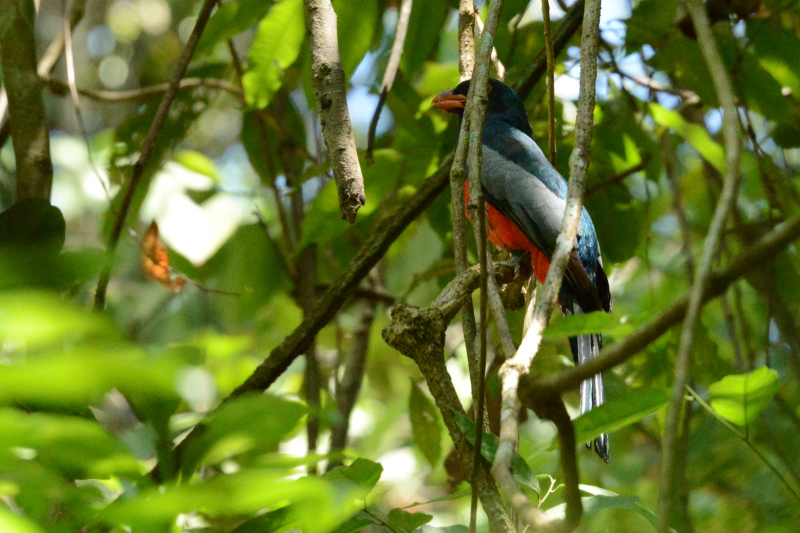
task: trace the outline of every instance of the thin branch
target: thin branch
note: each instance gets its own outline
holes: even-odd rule
[[[10,132],[13,143],[16,165],[16,202],[37,198],[49,200],[52,185],[53,171],[50,154],[49,129],[36,68],[36,43],[34,34],[33,21],[27,19],[22,13],[23,3],[13,0],[0,0],[0,11],[8,21],[7,28],[0,35],[0,64],[3,74],[3,83],[7,92]]]
[[[558,56],[566,47],[574,35],[581,26],[584,15],[584,8],[586,0],[577,0],[567,14],[562,20],[553,37],[553,46],[554,56]],[[513,87],[521,99],[525,100],[547,71],[547,59],[546,50],[542,50],[534,59],[530,66],[525,70]]]
[[[582,200],[589,163],[593,121],[599,38],[600,0],[588,0],[584,14],[581,44],[581,76],[574,149],[570,158],[570,177],[567,201],[561,228],[546,279],[536,306],[531,324],[515,356],[504,364],[500,371],[502,382],[502,402],[500,442],[492,471],[501,489],[524,520],[535,530],[561,529],[570,531],[576,528],[582,514],[582,505],[580,499],[568,498],[565,522],[554,523],[545,516],[539,508],[531,505],[517,487],[511,475],[510,465],[517,439],[519,403],[518,388],[520,378],[529,373],[531,364],[539,348],[542,333],[554,309],[569,255],[573,249],[582,210]],[[577,491],[577,475],[565,480],[576,485],[567,488],[568,492]]]
[[[94,100],[112,103],[135,102],[158,96],[168,91],[170,84],[164,83],[141,88],[122,91],[113,91],[77,88],[78,94]],[[231,94],[243,103],[244,99],[242,89],[227,81],[213,78],[186,78],[180,80],[179,87],[180,91],[201,87],[223,90]],[[57,95],[67,95],[70,91],[69,85],[63,81],[52,78],[48,75],[41,75],[40,79],[45,83],[50,91]]]
[[[549,0],[542,0],[542,12],[544,27],[544,33],[546,57],[547,61],[547,83],[548,105],[548,159],[552,165],[556,165],[555,113],[554,76],[554,59]]]
[[[737,120],[738,112],[730,79],[711,30],[705,6],[702,0],[684,0],[698,36],[698,42],[711,75],[718,97],[723,109],[723,133],[726,156],[726,173],[723,188],[716,206],[692,288],[689,305],[680,338],[672,394],[668,408],[665,426],[663,450],[661,460],[657,530],[661,533],[669,532],[669,519],[672,502],[675,463],[679,458],[676,452],[682,404],[690,368],[690,358],[696,328],[699,321],[704,289],[723,233],[728,215],[735,200],[739,181],[739,153],[740,145]]]
[[[337,33],[337,24],[336,15],[330,0],[304,0],[305,15],[310,37],[312,81],[323,134],[337,188],[342,218],[352,224],[355,220],[357,211],[366,201],[363,179],[357,153],[347,104],[345,75],[341,65]]]
[[[492,47],[490,56],[491,62],[495,69],[496,78],[504,82],[506,70],[501,60],[499,59],[496,48]],[[484,29],[484,25],[479,12],[475,11],[475,22],[479,36],[482,36]]]
[[[681,321],[687,313],[691,291],[687,291],[684,295],[663,311],[661,315],[622,341],[604,349],[599,356],[585,363],[562,372],[534,378],[527,378],[526,388],[551,388],[562,392],[577,388],[581,382],[595,375],[609,370],[628,360]],[[783,250],[787,245],[800,237],[800,216],[776,227],[733,259],[727,267],[709,274],[701,299],[701,305],[719,296],[740,277],[756,269],[766,268],[773,257]]]
[[[615,175],[608,179],[594,185],[586,189],[585,196],[588,197],[607,187],[620,183],[628,177],[644,170],[652,159],[652,154],[646,154],[639,163]]]
[[[139,157],[135,164],[110,235],[106,250],[107,260],[101,273],[96,292],[94,306],[95,311],[102,311],[105,305],[106,293],[113,265],[113,258],[132,203],[133,198],[139,183],[152,154],[159,136],[168,118],[170,108],[180,89],[180,81],[183,77],[207,23],[216,4],[216,0],[205,0],[199,13],[194,27],[182,55],[177,64],[168,90],[164,96],[157,110],[147,135],[142,142]]]
[[[468,142],[468,155],[470,191],[469,208],[478,249],[481,272],[479,358],[477,366],[478,373],[477,387],[473,383],[473,401],[477,401],[476,412],[475,440],[472,475],[473,490],[470,521],[470,532],[475,533],[477,521],[477,501],[478,493],[476,483],[479,473],[484,473],[481,451],[485,410],[485,382],[488,317],[488,271],[489,257],[487,237],[486,206],[480,179],[482,164],[482,144],[483,128],[488,100],[488,90],[490,62],[494,48],[493,44],[504,0],[492,0],[489,6],[485,30],[482,32],[476,62],[467,97],[465,112],[469,119],[462,121],[469,125],[469,138],[459,137],[459,146]],[[504,321],[504,312],[500,303],[500,313]],[[499,294],[495,291],[496,298],[499,302]],[[459,156],[463,153],[459,147]]]
[[[331,452],[343,451],[347,445],[350,416],[355,405],[363,380],[366,359],[372,327],[374,321],[376,309],[380,301],[375,299],[360,299],[356,305],[356,322],[353,332],[351,346],[345,357],[342,381],[337,389],[336,400],[339,418],[333,425],[331,432]],[[379,277],[376,268],[369,274],[373,282],[369,284],[372,289],[377,283]],[[329,470],[342,462],[332,460],[328,466]]]
[[[413,0],[402,0],[398,15],[398,19],[393,43],[388,63],[382,80],[380,97],[377,106],[370,123],[368,134],[366,157],[369,164],[373,165],[373,150],[378,122],[389,91],[390,91],[398,70],[404,47],[412,8]]]

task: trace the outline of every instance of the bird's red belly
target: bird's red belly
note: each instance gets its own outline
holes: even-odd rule
[[[487,234],[490,241],[497,246],[511,251],[530,252],[531,263],[535,276],[540,282],[544,283],[550,264],[549,258],[538,249],[515,224],[487,202],[488,211]],[[468,181],[465,185],[465,207],[469,201],[469,184]]]

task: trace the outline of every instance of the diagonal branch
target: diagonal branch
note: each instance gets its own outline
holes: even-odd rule
[[[358,209],[366,202],[363,180],[347,105],[345,76],[341,64],[337,34],[337,18],[330,0],[304,0],[304,4],[307,26],[310,33],[312,81],[323,133],[337,188],[342,217],[350,223],[354,223]]]
[[[679,459],[676,447],[685,388],[688,381],[694,334],[700,318],[704,291],[711,269],[712,263],[717,253],[728,215],[735,200],[739,182],[739,156],[740,144],[738,128],[738,112],[730,78],[715,42],[704,3],[700,0],[684,0],[697,34],[698,42],[709,70],[720,102],[723,108],[723,133],[726,156],[726,173],[723,188],[717,203],[693,284],[686,316],[680,338],[672,394],[668,408],[661,460],[657,530],[661,533],[669,531],[669,517],[672,504],[672,494],[675,464]]]
[[[168,118],[170,108],[180,89],[180,81],[184,76],[205,27],[216,4],[216,0],[205,0],[196,21],[183,53],[178,62],[168,89],[163,98],[156,112],[153,122],[147,135],[142,142],[139,158],[135,164],[107,244],[106,253],[109,259],[101,272],[95,296],[94,311],[102,311],[105,305],[107,287],[109,282],[113,263],[112,259],[119,241],[134,195],[155,147],[162,130]]]
[[[618,366],[629,359],[681,321],[686,314],[691,294],[687,292],[684,296],[677,300],[655,319],[624,340],[603,350],[599,356],[583,364],[557,374],[525,379],[531,383],[525,387],[564,391],[577,388],[583,380]],[[776,227],[736,257],[725,269],[714,272],[708,276],[701,300],[703,304],[720,295],[740,277],[756,269],[765,268],[771,259],[789,244],[800,237],[800,216]]]

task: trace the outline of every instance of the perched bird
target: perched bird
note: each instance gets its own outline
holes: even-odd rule
[[[483,155],[481,183],[488,207],[487,228],[489,241],[519,256],[529,251],[534,274],[540,282],[544,283],[566,208],[567,182],[550,163],[532,138],[532,132],[523,102],[510,87],[497,80],[489,79],[488,104],[483,132]],[[584,207],[581,215],[576,244],[569,258],[558,300],[563,314],[579,314],[598,310],[611,311],[611,298],[607,277],[603,269],[599,245],[591,218]],[[434,107],[463,117],[470,79],[434,97]],[[602,335],[594,334],[569,339],[576,364],[580,364],[598,355],[602,345]],[[582,414],[605,402],[602,375],[584,381],[580,388]],[[594,440],[594,450],[604,461],[609,462],[609,443],[607,433]]]

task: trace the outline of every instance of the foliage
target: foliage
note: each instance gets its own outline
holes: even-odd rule
[[[253,532],[464,531],[470,501],[443,419],[453,416],[469,441],[476,425],[465,415],[441,412],[415,363],[387,346],[379,335],[397,303],[428,307],[455,274],[448,190],[407,228],[316,337],[309,358],[294,362],[265,394],[230,395],[293,330],[340,276],[379,223],[417,191],[454,148],[458,124],[430,107],[433,95],[458,83],[457,2],[447,0],[414,1],[401,65],[377,129],[373,166],[362,155],[396,28],[398,1],[336,0],[340,54],[368,200],[352,227],[341,220],[311,88],[310,54],[302,0],[230,0],[215,8],[185,77],[198,82],[180,91],[135,195],[117,253],[110,259],[102,250],[163,93],[118,99],[121,93],[169,82],[201,4],[171,0],[93,2],[72,33],[77,88],[107,92],[79,97],[80,125],[71,98],[45,89],[55,173],[52,199],[14,203],[16,168],[12,142],[0,145],[0,530],[12,532],[177,531]],[[601,332],[607,346],[629,337],[668,307],[689,288],[686,251],[699,256],[725,169],[718,98],[679,0],[606,0],[587,205],[597,229],[614,300],[613,312],[554,318],[532,372],[553,373],[572,365],[567,336]],[[678,531],[794,531],[798,520],[800,397],[800,255],[792,245],[774,259],[766,259],[705,308],[694,348],[683,482],[689,513],[671,524]],[[775,225],[800,213],[800,73],[800,7],[791,0],[760,0],[747,2],[709,1],[716,39],[736,91],[743,140],[742,184],[718,260],[721,267]],[[585,513],[581,531],[647,531],[656,518],[659,448],[680,331],[672,331],[605,375],[608,404],[578,418],[577,394],[565,394],[579,444],[611,431],[611,464],[603,464],[580,444],[579,459]],[[515,481],[552,516],[565,514],[554,428],[528,412],[513,465]],[[539,2],[507,1],[495,44],[512,86],[544,46]],[[566,175],[573,143],[579,35],[556,60],[557,168]],[[447,330],[445,358],[457,392],[468,410],[470,391],[463,334],[458,316]],[[546,84],[540,82],[525,100],[536,142],[547,145]],[[64,27],[60,5],[42,2],[35,24],[40,52]],[[90,312],[99,271],[113,262],[106,313]],[[487,383],[490,427],[499,419],[497,360]],[[156,281],[141,269],[143,240],[147,257],[163,269]],[[487,432],[481,452],[486,461],[495,457],[498,438]],[[516,342],[521,339],[522,311],[507,311]],[[331,435],[344,426],[345,444],[337,448]],[[490,328],[490,360],[501,352]],[[61,61],[49,76],[69,80]],[[551,0],[555,28],[562,12]],[[230,46],[243,67],[241,79]]]

